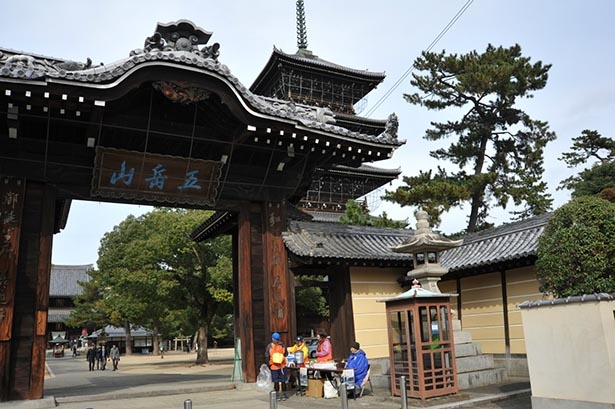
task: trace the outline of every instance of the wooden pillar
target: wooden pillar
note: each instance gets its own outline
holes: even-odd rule
[[[0,303],[0,401],[8,401],[11,389],[11,342],[13,322],[20,234],[22,221],[22,210],[25,197],[25,180],[7,177],[0,177]]]
[[[331,267],[328,269],[329,287],[329,296],[331,331],[331,337],[333,352],[333,359],[338,360],[347,358],[350,352],[349,348],[351,343],[355,341],[355,335],[349,267],[345,266],[343,267]]]
[[[272,203],[254,203],[241,206],[238,221],[237,255],[238,261],[236,287],[236,294],[238,298],[236,323],[242,347],[242,370],[245,382],[255,382],[260,364],[264,361],[264,350],[273,331],[281,332],[284,343],[290,343],[295,329],[293,298],[291,292],[287,257],[281,234],[286,225],[285,208],[284,204]]]
[[[286,208],[284,203],[273,203],[269,202],[264,205],[265,227],[263,241],[263,257],[266,285],[265,295],[268,302],[265,316],[268,321],[268,332],[279,332],[285,345],[291,345],[295,334],[294,309],[293,298],[290,293],[294,291],[289,274],[287,255],[282,236],[282,232],[286,229]],[[271,334],[266,334],[268,338]]]
[[[242,365],[242,369],[243,377],[245,382],[255,382],[257,374],[256,369],[254,339],[254,312],[252,308],[252,264],[251,219],[250,205],[245,205],[240,210],[238,218],[238,247],[237,252],[238,266],[236,286],[237,304],[238,313],[236,317],[236,324],[241,345]]]
[[[55,194],[51,188],[44,183],[26,182],[19,242],[18,260],[15,287],[10,345],[10,356],[8,360],[8,395],[3,391],[3,399],[12,400],[39,399],[43,397],[45,365],[47,311],[49,299],[49,284],[51,265],[51,253],[54,217]],[[3,388],[6,383],[3,378]]]

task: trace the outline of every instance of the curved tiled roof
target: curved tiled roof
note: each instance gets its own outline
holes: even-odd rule
[[[347,225],[334,223],[290,221],[287,231],[282,233],[284,242],[289,252],[300,257],[327,259],[386,261],[406,262],[408,265],[412,265],[411,255],[395,253],[390,250],[415,233],[411,230],[394,229]]]
[[[212,58],[203,56],[189,51],[164,51],[158,50],[142,51],[113,63],[101,66],[96,66],[68,61],[51,61],[26,54],[13,54],[4,48],[5,53],[0,53],[0,77],[5,77],[13,80],[54,82],[60,80],[76,85],[85,84],[108,87],[113,84],[120,84],[126,77],[139,70],[150,66],[165,65],[195,69],[222,78],[233,87],[248,105],[259,113],[296,121],[307,128],[320,130],[345,137],[395,147],[401,146],[405,141],[399,141],[396,135],[390,135],[385,132],[376,136],[357,132],[318,120],[316,112],[318,108],[306,106],[300,111],[287,101],[276,101],[254,94],[235,77],[227,66]]]
[[[52,297],[72,297],[83,293],[83,289],[77,282],[85,282],[89,281],[91,277],[86,272],[94,268],[92,264],[88,264],[86,265],[52,265],[50,279],[50,284],[49,295]]]
[[[538,240],[552,214],[551,212],[521,221],[510,223],[483,231],[463,236],[463,246],[445,251],[441,255],[441,264],[452,272],[496,264],[537,255]]]
[[[366,77],[376,80],[381,81],[385,78],[386,74],[383,72],[371,72],[373,71],[355,69],[340,65],[323,59],[313,54],[307,54],[299,52],[292,54],[288,54],[274,46],[274,49],[271,56],[278,55],[302,64],[306,64],[315,66],[319,66],[326,69],[333,70],[344,73]]]
[[[415,235],[413,230],[381,228],[345,225],[337,223],[313,222],[290,222],[288,231],[282,234],[285,244],[289,252],[301,257],[325,260],[337,260],[407,261],[408,265],[412,265],[411,254],[395,253],[391,249],[398,246],[406,239]],[[538,241],[552,213],[542,215],[464,236],[462,246],[442,252],[441,257],[441,264],[452,272],[456,272],[525,259],[536,256]]]

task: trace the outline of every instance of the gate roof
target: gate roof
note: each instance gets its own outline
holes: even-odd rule
[[[309,186],[314,169],[336,166],[359,167],[362,163],[387,159],[404,141],[398,139],[396,118],[391,117],[379,135],[358,132],[337,124],[330,110],[256,95],[243,85],[219,59],[221,48],[218,43],[206,45],[211,35],[186,19],[171,23],[158,25],[154,33],[145,39],[143,48],[133,49],[127,57],[110,64],[94,66],[89,59],[83,63],[0,48],[0,157],[3,174],[47,182],[57,186],[59,198],[69,200],[74,198],[143,204],[232,209],[245,200],[298,201]],[[151,179],[155,163],[169,176],[164,189],[153,191]],[[200,192],[190,190],[189,173],[207,176],[199,180]],[[134,183],[130,187],[119,186],[118,177],[127,175],[132,168]]]

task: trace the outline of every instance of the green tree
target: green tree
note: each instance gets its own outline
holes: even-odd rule
[[[112,321],[109,307],[105,303],[101,293],[100,286],[97,281],[98,273],[95,269],[87,272],[90,277],[89,281],[77,282],[83,289],[82,293],[75,296],[73,300],[74,306],[69,317],[65,320],[65,324],[71,327],[77,327],[86,328],[90,334],[97,329],[103,327]],[[117,323],[121,326],[122,322]]]
[[[460,113],[461,119],[444,122],[432,122],[432,128],[426,131],[425,140],[437,141],[454,136],[458,138],[447,147],[429,152],[434,159],[449,161],[459,169],[455,172],[448,172],[440,167],[436,173],[422,172],[417,177],[404,177],[405,185],[392,192],[387,192],[384,198],[405,206],[420,206],[428,212],[434,222],[439,221],[441,213],[466,202],[470,204],[467,231],[471,232],[489,226],[486,221],[490,208],[495,205],[506,208],[510,200],[522,209],[511,213],[518,219],[543,213],[550,209],[552,200],[543,181],[543,152],[547,143],[555,139],[555,134],[549,130],[547,123],[533,119],[516,105],[520,98],[533,98],[532,92],[546,87],[550,66],[538,62],[532,63],[528,57],[522,56],[519,44],[506,48],[489,45],[483,54],[474,51],[463,55],[425,52],[415,61],[413,67],[421,73],[414,73],[411,84],[419,89],[419,93],[404,95],[407,102],[434,110],[452,109]]]
[[[345,214],[340,217],[340,222],[343,224],[394,228],[404,228],[408,224],[404,221],[396,221],[389,218],[386,212],[384,212],[379,216],[375,217],[370,215],[367,207],[358,202],[350,199],[346,204]]]
[[[596,131],[587,130],[583,130],[580,136],[573,138],[573,144],[569,152],[564,152],[560,158],[571,168],[593,162],[591,166],[581,171],[578,175],[569,177],[561,182],[559,189],[570,189],[572,198],[588,195],[596,195],[606,189],[615,188],[615,140],[603,136]]]
[[[218,314],[224,315],[232,311],[232,279],[230,255],[231,248],[229,237],[222,237],[199,243],[193,242],[188,235],[212,213],[194,210],[156,209],[138,218],[129,217],[101,240],[98,265],[102,275],[101,283],[105,298],[133,324],[144,326],[161,335],[177,333],[181,324],[192,322],[191,328],[182,327],[184,331],[197,330],[199,346],[196,363],[208,363],[207,346],[208,329]],[[154,351],[158,351],[158,338],[155,336]]]
[[[157,255],[159,265],[170,273],[171,277],[182,289],[183,298],[175,301],[187,306],[192,315],[192,320],[196,323],[198,348],[196,364],[208,363],[207,342],[210,328],[215,318],[232,313],[233,290],[231,244],[230,236],[223,236],[197,243],[190,239],[190,233],[202,223],[212,213],[196,210],[157,209],[148,215],[156,233],[152,238],[159,250]]]
[[[572,200],[555,211],[539,240],[536,266],[538,279],[541,283],[540,291],[557,297],[561,297],[603,292],[610,293],[615,292],[615,204],[595,196],[584,196]]]
[[[102,294],[111,322],[115,325],[122,321],[128,337],[132,326],[140,326],[150,329],[154,334],[154,351],[158,354],[160,337],[168,333],[173,324],[168,320],[176,315],[173,310],[179,309],[173,300],[178,298],[180,290],[166,269],[159,264],[158,256],[160,249],[155,237],[155,231],[148,218],[148,214],[137,218],[130,216],[102,238],[99,250],[98,271],[95,282]],[[127,339],[127,353],[131,352],[129,338]]]

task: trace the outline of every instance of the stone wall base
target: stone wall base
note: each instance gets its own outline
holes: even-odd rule
[[[532,409],[615,409],[615,403],[608,403],[590,402],[571,400],[555,399],[551,398],[537,397],[532,396],[531,400],[532,402]]]

